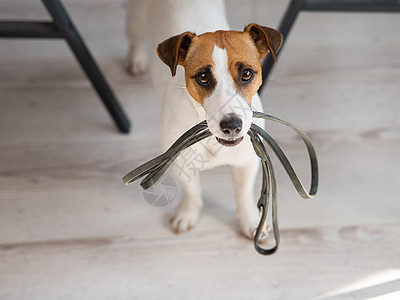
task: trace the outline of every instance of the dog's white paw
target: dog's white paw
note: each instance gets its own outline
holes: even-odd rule
[[[137,47],[131,46],[128,52],[126,61],[126,65],[128,72],[129,72],[133,75],[138,75],[147,72],[148,68],[148,58],[146,50],[144,46],[142,47]]]
[[[243,212],[238,214],[237,219],[238,217],[239,224],[241,231],[247,238],[252,239],[254,238],[255,230],[257,229],[260,219],[259,213],[256,211],[253,211],[245,213]],[[265,229],[265,234],[267,234],[267,232]]]
[[[193,208],[193,207],[189,209],[184,209],[178,208],[174,215],[171,219],[170,222],[174,233],[179,234],[179,233],[187,231],[193,228],[196,224],[199,218],[201,208]]]

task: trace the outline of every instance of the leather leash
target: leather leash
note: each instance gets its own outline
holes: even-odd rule
[[[253,123],[248,133],[250,137],[254,150],[261,161],[263,173],[261,193],[257,206],[260,211],[261,217],[254,238],[254,245],[257,252],[264,255],[270,255],[276,252],[278,248],[280,239],[279,232],[277,214],[277,191],[275,174],[270,157],[262,140],[271,148],[287,173],[296,190],[302,198],[309,199],[314,197],[318,188],[318,165],[316,153],[309,137],[297,127],[290,123],[270,115],[259,112],[253,112],[253,117],[277,122],[291,128],[301,137],[307,148],[310,160],[311,168],[311,186],[308,193],[304,187],[283,151],[272,137],[263,129]],[[145,176],[141,183],[142,188],[147,189],[157,182],[178,156],[183,150],[200,141],[212,135],[208,129],[206,121],[202,121],[187,131],[163,154],[153,159],[133,170],[123,177],[123,183],[129,184]],[[263,248],[259,245],[262,232],[267,217],[270,197],[271,197],[272,219],[272,226],[276,245],[268,249]]]

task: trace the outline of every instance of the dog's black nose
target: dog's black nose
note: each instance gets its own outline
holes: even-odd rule
[[[224,116],[220,123],[220,127],[223,133],[228,136],[233,136],[241,132],[242,126],[242,121],[237,115],[233,113],[229,113]]]

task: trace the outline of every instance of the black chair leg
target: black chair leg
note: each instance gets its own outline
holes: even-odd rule
[[[66,40],[87,76],[114,120],[120,132],[128,133],[130,129],[130,122],[101,72],[70,18],[62,4],[59,0],[42,0],[47,9],[52,17],[55,24],[61,34]]]
[[[289,5],[279,26],[278,30],[282,33],[283,37],[283,42],[280,51],[276,54],[277,58],[285,43],[285,41],[299,13],[304,6],[305,0],[292,0]],[[263,82],[259,89],[258,93],[260,93],[266,84],[266,80],[268,77],[273,67],[274,63],[272,56],[268,54],[265,59],[262,66],[262,76]]]
[[[390,12],[388,13],[400,12],[400,4],[399,0],[356,0],[358,1],[350,0],[292,0],[289,5],[279,26],[279,31],[283,34],[284,40],[281,48],[283,47],[289,33],[300,11],[309,11],[332,12]],[[266,81],[273,67],[273,58],[268,54],[262,65],[262,76],[263,82],[258,92],[260,93],[263,88],[266,84]],[[276,53],[278,57],[280,52]]]

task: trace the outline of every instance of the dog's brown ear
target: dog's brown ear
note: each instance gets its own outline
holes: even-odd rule
[[[253,40],[260,54],[261,58],[265,56],[269,51],[276,63],[276,54],[281,46],[283,39],[282,34],[278,31],[269,27],[265,27],[252,23],[245,27],[244,32],[248,32]]]
[[[191,42],[196,35],[190,32],[186,32],[179,35],[177,35],[170,38],[158,45],[157,50],[158,55],[163,62],[171,68],[172,77],[176,75],[177,64],[182,64],[185,58]]]

